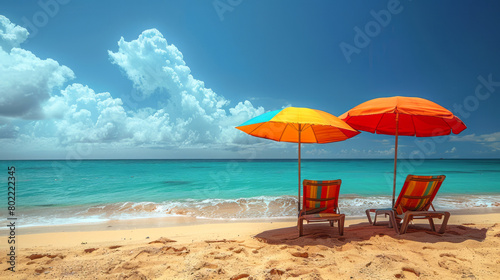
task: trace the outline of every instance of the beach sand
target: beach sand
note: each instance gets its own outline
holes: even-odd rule
[[[364,219],[346,221],[344,236],[339,236],[336,225],[333,229],[326,224],[315,224],[305,225],[304,236],[299,238],[295,221],[227,222],[196,224],[187,223],[169,227],[159,226],[148,228],[144,221],[138,223],[138,228],[133,228],[131,220],[123,229],[115,225],[100,225],[103,228],[80,226],[38,229],[38,233],[16,235],[17,254],[15,273],[6,269],[10,266],[6,252],[8,248],[6,232],[1,233],[0,279],[462,279],[500,279],[500,213],[491,214],[465,215],[452,214],[446,233],[441,235],[428,230],[428,225],[419,222],[411,227],[406,235],[398,235],[388,226],[372,226]]]

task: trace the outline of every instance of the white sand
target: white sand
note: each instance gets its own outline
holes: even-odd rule
[[[364,220],[347,220],[344,236],[338,236],[337,229],[324,224],[305,225],[305,236],[299,238],[295,221],[279,222],[202,224],[147,228],[143,221],[136,221],[140,228],[119,230],[96,230],[90,226],[84,227],[59,227],[57,232],[16,235],[17,245],[16,272],[5,270],[10,266],[5,252],[9,249],[4,231],[0,243],[1,279],[395,279],[500,279],[500,214],[483,214],[478,215],[452,215],[446,233],[442,235],[429,231],[426,224],[412,225],[406,235],[396,235],[393,230],[385,226],[371,226]]]

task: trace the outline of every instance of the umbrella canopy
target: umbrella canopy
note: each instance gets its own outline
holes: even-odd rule
[[[354,128],[373,133],[391,135],[399,134],[397,135],[424,137],[448,135],[452,132],[457,135],[466,128],[464,123],[450,111],[431,101],[422,98],[395,96],[396,97],[380,98],[374,99],[363,103],[353,108],[339,117]]]
[[[360,133],[338,118],[330,114],[323,111],[306,108],[288,107],[281,110],[271,111],[249,120],[236,128],[253,136],[269,139],[276,141],[298,143],[298,162],[299,192],[298,206],[300,212],[300,194],[301,180],[300,176],[301,143],[326,143],[342,141],[352,137]]]
[[[422,137],[427,137],[448,135],[451,133],[458,134],[466,128],[465,124],[451,112],[443,107],[431,101],[422,98],[395,96],[396,97],[379,98],[367,101],[353,108],[339,117],[354,128],[360,130],[378,134],[395,135],[395,150],[394,171],[393,192],[392,203],[394,206],[397,162],[398,135]]]

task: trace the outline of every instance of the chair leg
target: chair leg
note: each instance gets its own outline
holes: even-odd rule
[[[444,212],[444,218],[440,228],[439,233],[443,234],[445,232],[446,228],[450,215],[450,213],[448,212]]]
[[[377,225],[377,218],[379,213],[376,211],[375,212],[373,223],[374,226]]]
[[[429,223],[432,231],[436,232],[436,230],[434,222],[432,218],[430,218],[432,217],[428,218]]]
[[[384,215],[386,219],[388,215],[390,219],[390,214],[384,211],[385,212],[380,213],[379,211],[375,211],[374,219],[373,221],[373,225],[377,225],[377,217],[382,214],[384,214]],[[392,229],[392,224],[391,226],[390,220],[388,225],[390,229],[391,227]]]
[[[400,231],[399,231],[397,222],[395,216],[393,212],[390,212],[389,215],[389,227],[393,227],[396,233],[396,234],[400,234]]]
[[[300,238],[303,234],[303,219],[299,218],[298,222],[299,232],[299,236]]]
[[[368,209],[364,212],[366,212],[367,217],[370,224],[373,224],[370,214],[370,210],[372,209]],[[376,216],[375,217],[376,219]]]
[[[338,221],[339,231],[339,235],[343,236],[344,232],[344,228],[345,216],[342,216],[340,220]]]
[[[406,213],[402,223],[401,226],[400,233],[398,234],[405,234],[408,228],[409,224],[413,219],[413,215],[408,213]]]
[[[392,219],[393,215],[392,211],[391,213],[385,213],[385,217],[386,219],[388,215],[389,216],[389,220],[388,225],[389,228],[393,228],[395,224],[396,223],[393,223]]]

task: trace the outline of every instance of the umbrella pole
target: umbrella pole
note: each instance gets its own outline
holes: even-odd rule
[[[395,148],[394,167],[393,186],[392,205],[393,208],[395,204],[396,180],[397,164],[398,146],[398,139],[399,121],[399,115],[400,114],[396,113],[396,124],[395,143]]]
[[[301,190],[301,124],[299,124],[298,135],[298,213],[300,213],[301,204],[300,200]]]

